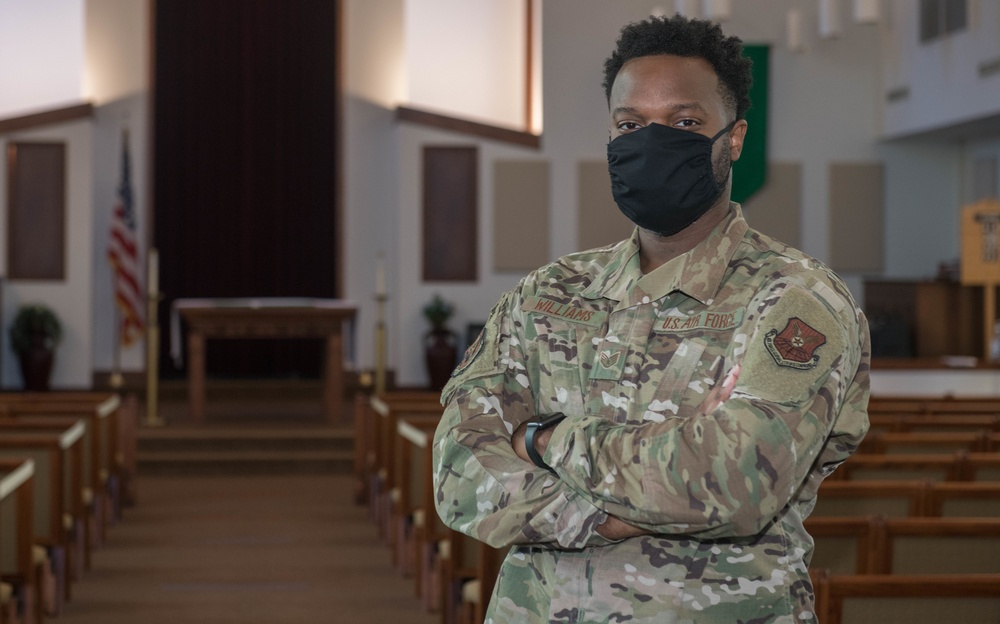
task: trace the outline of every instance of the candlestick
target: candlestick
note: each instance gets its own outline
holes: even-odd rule
[[[158,263],[158,252],[156,248],[151,248],[148,250],[147,265],[147,294],[150,296],[157,296],[159,292],[158,281],[158,274],[159,270]]]
[[[384,254],[380,253],[378,255],[376,269],[376,277],[375,292],[376,296],[383,296],[387,294],[386,286],[385,261]]]

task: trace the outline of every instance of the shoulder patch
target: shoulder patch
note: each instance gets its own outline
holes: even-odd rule
[[[466,350],[461,361],[452,373],[453,376],[459,375],[467,369],[483,350],[485,329],[484,327],[479,333],[476,339]]]
[[[442,391],[441,400],[443,404],[447,404],[456,390],[465,382],[497,372],[500,368],[500,326],[506,315],[506,309],[511,295],[508,291],[497,303],[491,312],[486,324],[475,341],[468,347],[461,361],[452,373],[451,377]]]
[[[749,338],[742,360],[742,370],[737,385],[737,391],[765,400],[783,404],[792,404],[806,399],[847,358],[858,348],[853,341],[847,341],[848,328],[841,317],[833,314],[830,308],[815,292],[799,286],[791,286],[780,293],[769,307],[763,308],[762,317],[747,319],[753,324],[745,328]]]
[[[764,335],[764,344],[777,365],[802,370],[808,370],[816,367],[819,361],[819,356],[814,352],[826,342],[826,336],[813,328],[797,317],[791,317],[787,322],[785,326],[780,332],[776,329],[772,329]]]

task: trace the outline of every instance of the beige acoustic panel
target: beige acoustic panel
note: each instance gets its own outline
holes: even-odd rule
[[[621,213],[613,200],[607,162],[602,161],[579,161],[578,169],[578,250],[585,250],[609,245],[630,237],[634,227],[631,221]]]
[[[884,262],[884,166],[880,163],[830,163],[829,168],[829,219],[830,265],[837,271],[849,273],[868,273],[883,271]]]
[[[499,160],[494,163],[494,225],[493,229],[494,271],[527,271],[535,269],[550,261],[549,233],[550,191],[550,167],[548,161],[536,160]]]
[[[766,184],[742,205],[745,218],[751,227],[781,242],[796,248],[801,248],[802,164],[797,162],[787,163],[770,162],[768,166]]]

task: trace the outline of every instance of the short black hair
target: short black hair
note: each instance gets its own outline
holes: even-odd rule
[[[631,23],[622,28],[616,47],[604,65],[604,87],[609,105],[613,83],[622,67],[627,61],[641,57],[655,55],[671,55],[703,58],[713,67],[719,79],[721,92],[727,106],[735,111],[736,119],[744,118],[751,104],[749,94],[752,83],[752,61],[742,55],[742,41],[737,37],[724,35],[719,25],[705,20],[690,19],[678,14],[671,17],[651,17],[643,21]]]

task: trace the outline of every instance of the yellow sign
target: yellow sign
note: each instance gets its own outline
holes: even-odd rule
[[[1000,284],[1000,200],[988,199],[963,207],[961,218],[961,283],[968,285]]]

